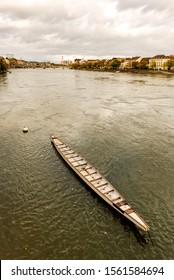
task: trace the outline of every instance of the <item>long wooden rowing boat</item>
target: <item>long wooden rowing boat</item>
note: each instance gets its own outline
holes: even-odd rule
[[[131,221],[140,228],[145,231],[149,231],[149,226],[145,222],[123,197],[104,177],[85,159],[71,149],[58,138],[51,134],[51,141],[53,144],[57,151],[68,164],[80,177],[86,184],[90,187],[102,198],[110,205],[120,213]]]

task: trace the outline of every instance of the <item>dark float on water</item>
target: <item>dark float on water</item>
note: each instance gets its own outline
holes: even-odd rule
[[[26,126],[23,128],[23,132],[26,133],[28,132],[28,128]]]

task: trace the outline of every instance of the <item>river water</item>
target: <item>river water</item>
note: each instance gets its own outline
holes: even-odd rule
[[[174,76],[168,76],[92,72],[62,69],[17,69],[4,76],[0,76],[0,231],[0,259],[133,259],[174,259],[174,155]],[[94,165],[122,194],[137,212],[143,217],[150,227],[150,234],[140,231],[124,218],[110,208],[76,176],[57,154],[49,139],[51,133],[60,137],[64,142]],[[29,128],[29,132],[25,134],[21,131],[25,125]]]

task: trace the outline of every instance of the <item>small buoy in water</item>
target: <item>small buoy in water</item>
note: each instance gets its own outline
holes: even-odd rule
[[[28,132],[28,128],[26,127],[24,127],[23,130],[24,133]]]

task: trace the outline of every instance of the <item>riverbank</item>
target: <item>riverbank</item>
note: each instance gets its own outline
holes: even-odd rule
[[[0,75],[3,75],[7,73],[6,71],[0,71]]]
[[[119,72],[124,73],[130,73],[141,74],[146,75],[144,74],[148,74],[157,75],[155,74],[162,75],[174,75],[174,71],[160,70],[151,70],[135,69],[122,69],[120,70],[119,71]]]
[[[108,69],[92,68],[78,67],[72,68],[74,67],[70,67],[70,69],[79,70],[89,71],[102,72],[120,73],[125,73],[140,74],[144,75],[148,74],[153,75],[174,75],[174,71],[160,70],[152,70],[136,69]]]

